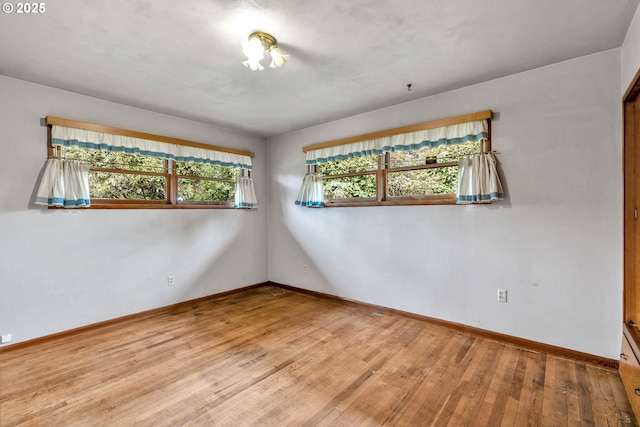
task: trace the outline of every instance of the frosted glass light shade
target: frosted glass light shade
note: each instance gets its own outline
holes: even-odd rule
[[[258,70],[262,70],[265,68],[259,63],[264,57],[264,48],[261,42],[258,38],[250,38],[252,39],[243,42],[243,52],[247,59],[243,63],[246,67],[254,71]]]
[[[270,56],[271,54],[272,61],[270,65],[271,68],[277,68],[281,67],[285,64],[288,59],[289,55],[285,54],[281,51],[279,47],[272,47],[270,51]]]
[[[260,71],[264,70],[264,68],[261,64],[259,59],[256,60],[248,59],[244,61],[243,60],[243,65],[253,71]]]

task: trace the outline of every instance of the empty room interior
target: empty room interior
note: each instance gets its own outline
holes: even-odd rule
[[[59,0],[39,3],[5,2],[0,19],[0,117],[4,158],[0,176],[0,426],[566,426],[637,426],[640,413],[640,264],[640,230],[636,231],[640,194],[640,118],[640,23],[639,0],[336,1],[200,0],[185,2]]]

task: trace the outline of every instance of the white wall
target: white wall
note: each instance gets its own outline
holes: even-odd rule
[[[617,359],[621,337],[622,285],[622,214],[620,49],[616,49],[298,131],[269,140],[269,277],[272,281],[425,315],[597,355]],[[425,206],[309,209],[293,206],[305,169],[302,149],[304,145],[486,109],[499,113],[499,119],[492,123],[492,141],[502,167],[507,200],[488,206]],[[496,303],[496,288],[508,288],[509,303]]]
[[[2,134],[0,141],[3,157],[0,173],[0,334],[13,333],[13,343],[174,303],[267,281],[267,203],[266,142],[260,138],[104,101],[0,76],[0,111]],[[51,115],[247,150],[255,152],[253,173],[258,199],[262,206],[256,211],[216,210],[98,210],[76,211],[46,210],[33,205],[34,192],[46,157],[46,127],[41,125],[41,118]],[[175,276],[175,286],[167,287],[167,277],[170,273]]]
[[[628,87],[636,74],[640,68],[640,7],[636,12],[628,30],[622,48],[622,88],[623,94]]]
[[[0,171],[0,334],[11,333],[17,342],[140,311],[269,280],[439,318],[611,358],[618,358],[622,297],[621,87],[626,87],[640,65],[640,24],[636,14],[623,48],[589,56],[276,137],[267,146],[260,138],[133,108],[0,76],[0,117],[4,136],[0,140],[6,158]],[[220,210],[130,210],[50,211],[33,206],[33,196],[45,157],[46,128],[39,123],[47,114],[255,151],[254,174],[261,209],[256,212]],[[489,206],[437,206],[313,209],[296,208],[293,203],[305,169],[302,145],[489,108],[501,115],[492,125],[493,141],[504,173],[507,201]],[[509,289],[509,304],[495,303],[495,288]],[[175,274],[176,286],[166,287],[166,275]]]

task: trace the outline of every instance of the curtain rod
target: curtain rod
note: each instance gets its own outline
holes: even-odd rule
[[[186,140],[164,136],[129,130],[112,127],[90,123],[50,116],[46,116],[46,126],[59,126],[117,135],[161,142],[171,144],[198,148],[246,156],[250,157],[254,157],[254,153],[249,151],[235,149]]]
[[[311,145],[303,147],[301,151],[305,152],[342,145],[374,139],[402,134],[448,126],[457,124],[487,119],[492,120],[492,110],[485,110],[478,112],[416,124],[407,126],[379,131],[330,141]]]

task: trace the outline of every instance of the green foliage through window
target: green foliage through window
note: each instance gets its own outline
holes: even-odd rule
[[[455,194],[457,187],[458,159],[481,151],[480,141],[453,145],[447,145],[410,151],[400,151],[386,154],[358,157],[319,164],[316,171],[323,176],[325,198],[327,201],[345,199],[376,199],[378,191],[377,172],[379,163],[379,157],[388,162],[387,168],[382,170],[387,180],[387,189],[381,189],[387,199],[403,197],[419,197]]]
[[[84,161],[91,164],[92,167],[109,168],[125,170],[156,172],[163,172],[164,168],[162,159],[135,154],[81,148],[76,146],[71,146],[67,147],[62,147],[62,158],[71,158]]]
[[[153,176],[119,173],[95,171],[91,171],[89,176],[90,180],[90,197],[100,199],[137,200],[165,200],[165,186],[166,178],[163,176]]]
[[[457,188],[457,182],[458,166],[444,166],[425,169],[419,169],[397,172],[389,172],[388,177],[388,197],[397,197],[454,194]],[[432,148],[424,148],[419,150],[390,153],[390,169],[395,168],[457,162],[461,158],[479,152],[481,149],[479,141],[453,145],[444,145]]]
[[[333,161],[319,164],[318,167],[318,172],[324,175],[329,175],[342,174],[356,172],[373,171],[378,168],[378,155],[370,155],[368,156],[364,156],[349,158],[349,159]]]
[[[135,154],[78,148],[74,146],[62,148],[62,157],[75,159],[84,161],[92,165],[92,169],[98,169],[90,171],[90,197],[98,199],[138,200],[164,200],[166,196],[165,191],[164,160]],[[99,169],[110,169],[114,172],[100,171]],[[138,174],[134,172],[145,172],[145,174]]]
[[[192,179],[178,178],[178,203],[189,202],[208,202],[206,201],[220,202],[233,201],[235,194],[235,182],[223,182],[200,179]]]
[[[182,203],[187,202],[230,202],[234,200],[235,192],[235,180],[239,173],[239,169],[229,168],[215,165],[187,162],[176,162],[176,171],[178,175],[178,202]]]
[[[354,176],[350,177],[330,178],[323,181],[324,187],[325,199],[373,198],[376,197],[376,178],[375,173]],[[370,155],[323,163],[318,166],[318,172],[324,176],[328,176],[341,174],[358,173],[377,170],[378,166],[378,155]]]
[[[165,160],[158,158],[135,154],[88,149],[73,146],[62,148],[61,157],[80,160],[91,164],[89,180],[91,199],[145,201],[167,201],[167,179],[168,173],[165,169]],[[175,162],[175,181],[177,185],[177,202],[182,203],[200,203],[213,202],[218,204],[234,202],[235,180],[240,173],[240,169],[190,162]]]
[[[362,175],[360,176],[348,177],[331,179],[327,179],[323,181],[325,197],[327,199],[366,198],[375,198],[377,189],[376,186],[376,175]]]
[[[447,194],[451,194],[455,193],[457,184],[457,166],[436,168],[395,172],[388,173],[388,195],[391,197],[435,195]]]
[[[428,147],[412,151],[401,151],[390,153],[390,167],[393,168],[407,166],[423,165],[429,163],[444,163],[456,161],[465,156],[480,152],[480,141],[476,142],[468,142],[463,144],[447,145],[443,145],[432,148]]]

